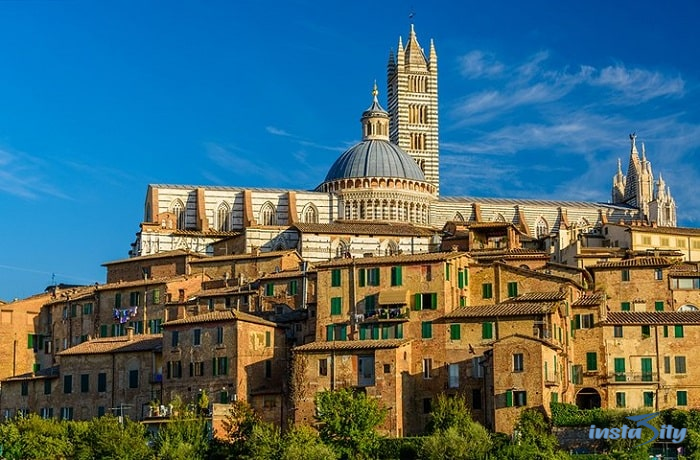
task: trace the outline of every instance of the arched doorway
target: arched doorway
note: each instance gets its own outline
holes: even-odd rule
[[[597,390],[593,388],[588,387],[582,389],[577,393],[576,398],[576,404],[578,408],[583,409],[592,409],[601,407],[601,397]]]

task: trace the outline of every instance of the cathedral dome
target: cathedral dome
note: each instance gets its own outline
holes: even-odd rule
[[[425,181],[425,176],[413,158],[399,147],[387,140],[381,139],[366,139],[347,150],[335,161],[331,167],[324,182],[347,178],[374,177],[399,178],[421,181]]]

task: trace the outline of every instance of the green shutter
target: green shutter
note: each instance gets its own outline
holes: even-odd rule
[[[677,405],[682,406],[686,406],[687,404],[687,391],[677,391]]]
[[[513,394],[512,390],[507,390],[505,395],[506,397],[506,407],[512,407],[513,405]]]
[[[597,353],[595,352],[587,352],[586,355],[587,371],[596,371],[597,369]]]
[[[365,315],[368,316],[373,316],[375,312],[376,299],[375,295],[369,295],[365,297]]]
[[[27,339],[27,348],[34,348],[35,336],[34,334],[28,334]]]
[[[492,339],[493,337],[493,323],[489,322],[484,322],[486,323],[482,323],[482,339]]]
[[[333,341],[334,339],[334,326],[332,325],[327,325],[326,328],[326,340],[329,341]]]
[[[625,368],[625,358],[614,358],[614,363],[615,381],[621,382],[622,381],[626,381]]]
[[[373,270],[375,274],[375,284],[373,285],[377,286],[380,285],[380,269],[378,268],[374,268]]]
[[[391,286],[401,286],[402,284],[402,267],[400,266],[396,266],[391,268]]]
[[[652,358],[641,358],[642,381],[652,381],[653,377],[652,368]]]
[[[630,311],[630,302],[622,302],[621,305],[621,310],[624,311]]]
[[[366,282],[366,272],[364,268],[360,268],[358,274],[359,287],[364,287]]]
[[[271,332],[269,331],[265,331],[265,345],[266,347],[270,347],[271,345]]]
[[[339,332],[339,340],[343,341],[347,340],[347,329],[345,326],[341,326]]]
[[[431,304],[430,308],[434,310],[437,309],[437,293],[431,293]]]
[[[106,337],[108,336],[108,332],[107,325],[101,325],[100,328],[100,337]]]
[[[291,295],[295,295],[297,294],[298,286],[297,280],[291,280],[289,283],[289,294]]]
[[[119,309],[120,307],[121,309],[121,293],[116,293],[115,296],[115,308]]]
[[[337,287],[341,286],[341,273],[340,269],[333,269],[331,272],[331,286],[333,287]]]
[[[359,339],[361,340],[365,340],[367,337],[367,325],[363,324],[361,324],[359,330]]]
[[[664,301],[656,301],[655,304],[655,311],[664,311]]]
[[[331,299],[331,315],[340,315],[342,312],[342,298],[340,297],[334,297],[332,298]]]
[[[450,263],[446,263],[445,266],[445,278],[448,282],[450,280],[451,274],[451,265]]]
[[[460,324],[451,324],[450,327],[450,339],[453,340],[460,340],[461,336],[461,331]]]
[[[582,315],[578,314],[574,316],[574,329],[580,329],[581,327],[581,316]]]
[[[395,335],[397,339],[402,339],[403,337],[403,324],[396,324]]]
[[[272,283],[267,283],[266,286],[266,296],[273,296],[274,294],[274,284]]]
[[[423,321],[425,322],[422,322],[422,338],[427,339],[433,338],[432,337],[432,322],[427,321]]]
[[[488,299],[492,298],[492,284],[490,283],[483,283],[482,286],[482,298],[487,299]]]
[[[373,340],[378,340],[379,338],[379,326],[375,324],[376,325],[372,325],[371,334]]]
[[[683,325],[675,325],[674,328],[674,335],[676,338],[680,338],[684,337],[684,334]]]
[[[518,294],[518,287],[517,282],[508,282],[507,286],[508,292],[508,297],[516,297]]]
[[[417,293],[415,294],[414,295],[414,310],[421,310],[422,306],[422,294],[418,293]]]
[[[381,333],[382,339],[386,340],[387,339],[389,338],[389,326],[386,325],[381,328]]]
[[[464,288],[465,282],[464,284],[465,273],[461,268],[458,272],[458,287],[460,288]]]
[[[218,374],[218,361],[216,357],[212,358],[212,372],[213,376],[217,376]]]

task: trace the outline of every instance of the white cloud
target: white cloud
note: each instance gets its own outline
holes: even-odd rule
[[[680,76],[673,77],[642,69],[628,69],[623,65],[603,67],[590,81],[590,85],[606,87],[616,91],[630,103],[642,102],[659,97],[672,96],[680,96],[684,95],[685,82]]]
[[[472,79],[488,77],[499,77],[503,72],[505,67],[501,62],[497,61],[492,53],[488,53],[478,50],[474,50],[461,57],[459,60],[461,74],[466,77]]]
[[[266,126],[265,130],[269,133],[273,135],[280,136],[289,137],[293,137],[293,135],[282,129],[274,127],[275,126]]]
[[[53,186],[48,179],[51,165],[39,158],[23,153],[0,148],[0,181],[0,192],[26,199],[36,199],[43,195],[49,195],[65,199],[69,197]]]

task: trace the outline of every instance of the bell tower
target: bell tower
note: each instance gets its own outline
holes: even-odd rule
[[[424,173],[427,182],[431,183],[439,194],[438,84],[437,57],[434,44],[431,39],[429,53],[427,58],[418,41],[412,24],[405,48],[400,37],[396,53],[390,52],[387,69],[387,88],[388,110],[390,117],[390,140],[412,156]]]

